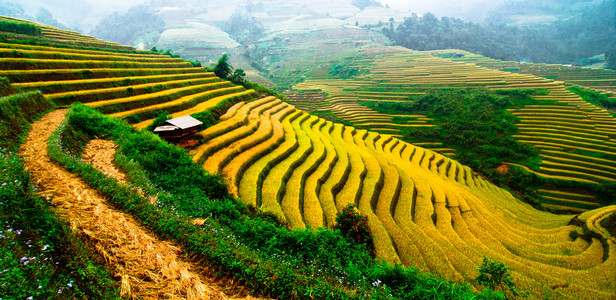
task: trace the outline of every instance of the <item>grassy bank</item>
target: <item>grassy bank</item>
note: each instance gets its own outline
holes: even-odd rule
[[[136,132],[124,122],[105,116],[83,105],[74,105],[66,123],[57,130],[52,137],[49,150],[52,158],[69,170],[78,174],[91,185],[106,195],[111,203],[130,213],[160,236],[174,240],[193,256],[223,274],[239,280],[262,295],[283,298],[355,299],[364,297],[413,299],[420,298],[465,299],[479,297],[470,292],[469,287],[450,283],[408,268],[387,265],[372,259],[364,246],[355,244],[345,239],[339,231],[321,230],[292,231],[272,220],[271,216],[252,211],[230,196],[220,178],[206,173],[195,165],[182,149],[167,144],[148,132]],[[62,139],[74,139],[80,136],[106,136],[119,144],[121,155],[135,162],[159,191],[157,205],[152,205],[131,189],[122,185],[74,157],[80,151],[76,145],[68,153],[62,151],[61,143],[79,145],[84,143],[66,143]],[[196,218],[206,221],[200,227],[191,223]],[[65,135],[69,127],[74,132]]]

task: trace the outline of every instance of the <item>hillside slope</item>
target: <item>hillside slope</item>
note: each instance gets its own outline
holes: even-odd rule
[[[616,260],[614,239],[608,235],[597,236],[591,228],[616,210],[614,206],[588,212],[584,218],[540,212],[516,199],[508,192],[491,184],[468,168],[435,152],[411,145],[390,136],[335,124],[297,110],[289,105],[273,99],[235,105],[221,118],[222,122],[205,130],[202,135],[207,142],[194,151],[193,159],[209,171],[224,174],[233,192],[246,204],[274,214],[294,228],[333,226],[336,213],[349,204],[354,204],[369,218],[378,257],[435,272],[455,281],[473,279],[482,256],[495,257],[511,267],[519,284],[538,297],[543,285],[562,286],[554,293],[582,298],[613,297]]]
[[[356,52],[349,68],[370,69],[367,73],[348,79],[313,78],[297,85],[287,94],[294,105],[311,110],[330,112],[339,118],[356,126],[402,137],[406,128],[422,128],[438,126],[430,119],[423,115],[413,114],[400,115],[383,113],[365,106],[376,108],[380,105],[395,103],[407,105],[413,101],[413,97],[435,90],[445,89],[486,88],[496,91],[540,89],[545,91],[545,95],[534,95],[532,104],[516,106],[509,111],[519,119],[518,132],[514,137],[521,142],[530,144],[537,148],[542,162],[538,169],[528,170],[544,178],[568,181],[554,184],[544,184],[539,192],[544,198],[544,206],[559,210],[580,211],[611,203],[612,199],[604,199],[590,189],[574,182],[584,182],[594,185],[616,181],[616,167],[613,163],[616,147],[615,132],[616,120],[607,110],[591,104],[567,89],[562,82],[526,74],[505,72],[475,65],[474,56],[467,53],[461,58],[456,58],[456,51],[415,52],[401,48],[388,47],[389,55],[380,55],[378,51],[370,48]],[[446,155],[455,154],[451,145],[443,145],[443,141],[436,140],[422,145]],[[307,93],[326,93],[322,101],[315,103]],[[433,57],[433,53],[447,58]],[[395,121],[395,117],[407,119]]]
[[[192,151],[192,158],[207,171],[225,175],[230,191],[249,207],[259,208],[254,213],[226,198],[213,202],[203,195],[209,187],[192,185],[219,183],[192,165],[182,150],[162,143],[145,132],[133,132],[124,124],[76,104],[69,130],[91,130],[97,136],[113,137],[120,143],[133,143],[133,158],[149,168],[151,179],[175,194],[161,194],[169,207],[152,205],[91,168],[60,149],[63,145],[56,141],[55,159],[95,187],[117,206],[127,211],[163,237],[179,241],[198,258],[219,264],[216,268],[237,275],[244,281],[281,297],[321,295],[359,297],[389,292],[370,283],[397,274],[406,280],[409,271],[364,261],[345,261],[352,258],[366,259],[366,254],[344,240],[337,232],[300,230],[304,228],[332,227],[337,213],[348,204],[354,204],[369,218],[378,257],[392,263],[399,262],[441,275],[447,279],[475,284],[476,268],[485,256],[501,260],[512,269],[514,278],[522,289],[529,289],[534,297],[543,296],[545,287],[553,287],[553,294],[564,297],[611,298],[616,290],[616,243],[603,223],[616,211],[614,206],[589,211],[579,216],[556,215],[538,211],[514,198],[510,193],[493,185],[467,167],[438,153],[406,143],[392,136],[336,124],[303,112],[273,97],[260,97],[254,92],[232,84],[178,59],[153,53],[122,49],[103,51],[86,47],[81,49],[14,43],[9,40],[0,45],[0,76],[7,77],[16,92],[39,90],[58,105],[68,105],[77,101],[108,115],[129,121],[137,128],[144,127],[163,111],[178,116],[217,110],[227,112],[212,125],[199,132],[204,143]],[[392,56],[395,61],[376,60],[373,75],[400,85],[421,74],[430,85],[448,84],[441,76],[447,70],[473,71],[473,67],[428,56],[403,53]],[[284,228],[266,222],[259,218],[272,214],[297,231],[290,233]],[[321,274],[325,264],[333,265],[336,270]],[[192,224],[196,214],[201,217],[202,227]],[[262,254],[260,249],[273,246],[278,250]],[[407,62],[423,64],[424,68],[403,66]],[[435,292],[449,285],[436,282]],[[371,267],[370,271],[359,270],[356,264]],[[475,80],[487,80],[494,71]],[[416,282],[403,282],[403,290]],[[72,132],[61,138],[70,142]],[[368,294],[354,294],[360,288]],[[501,86],[516,85],[498,81]],[[467,84],[463,76],[457,83]],[[159,161],[170,165],[154,165]]]

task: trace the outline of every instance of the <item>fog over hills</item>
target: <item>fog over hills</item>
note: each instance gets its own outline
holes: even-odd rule
[[[13,3],[22,7],[26,15],[35,18],[41,8],[48,10],[60,22],[72,28],[88,32],[103,18],[115,12],[123,13],[135,6],[149,3],[155,6],[165,6],[169,8],[179,7],[184,8],[209,7],[218,9],[220,13],[214,15],[215,19],[229,15],[229,11],[233,11],[238,4],[251,2],[249,1],[213,1],[205,3],[198,1],[175,1],[121,0],[98,1],[94,0],[77,1],[73,0],[57,0],[53,1],[35,0],[7,0],[4,4]],[[505,1],[470,0],[458,1],[451,0],[433,1],[382,0],[381,3],[394,9],[419,13],[431,12],[439,16],[450,16],[475,21],[481,20],[489,9]],[[326,1],[329,7],[334,9],[338,8],[345,9],[350,6],[351,1],[339,1]],[[299,1],[307,4],[314,3],[313,1]],[[331,15],[336,16],[336,12],[332,10]],[[257,3],[262,1],[251,1]]]
[[[232,63],[245,69],[279,67],[264,60],[280,55],[255,54],[260,48],[275,51],[282,48],[269,43],[276,40],[305,39],[309,42],[325,39],[323,31],[335,32],[331,39],[332,43],[340,43],[344,37],[354,37],[356,45],[365,45],[367,40],[382,45],[396,44],[416,50],[428,50],[454,48],[474,52],[497,59],[537,62],[575,64],[580,60],[602,55],[592,61],[602,63],[616,44],[612,35],[614,19],[608,10],[613,7],[613,0],[570,0],[566,1],[548,0],[501,0],[497,1],[477,0],[406,1],[402,0],[337,0],[333,1],[277,0],[237,0],[204,2],[191,0],[112,0],[103,2],[94,0],[76,1],[11,0],[0,3],[0,14],[29,19],[54,26],[80,31],[102,39],[147,49],[155,46],[159,49],[170,50],[189,59],[196,59],[206,63],[211,62],[225,52],[229,53]],[[423,31],[411,22],[400,28],[406,20],[419,16],[417,24],[424,22],[423,15],[429,15],[428,21],[439,22],[446,18],[443,23],[430,25],[431,30]],[[303,47],[318,47],[316,44],[304,43]]]

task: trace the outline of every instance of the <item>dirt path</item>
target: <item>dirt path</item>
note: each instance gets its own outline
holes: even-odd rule
[[[42,193],[53,197],[51,201],[59,215],[69,222],[73,229],[84,234],[106,260],[113,275],[121,281],[121,295],[139,299],[164,298],[228,299],[214,283],[215,278],[207,278],[196,272],[200,268],[192,263],[184,261],[178,257],[180,249],[172,243],[159,240],[155,235],[141,227],[139,223],[129,215],[118,211],[108,205],[98,192],[89,188],[79,177],[51,162],[47,154],[47,141],[52,132],[64,119],[65,110],[57,110],[46,115],[40,120],[32,124],[30,132],[25,143],[20,148],[20,155],[26,160],[26,168],[32,175],[33,182],[40,186]],[[94,158],[98,165],[108,158]]]
[[[97,139],[93,139],[87,144],[84,150],[83,157],[85,161],[101,171],[106,175],[114,178],[121,183],[126,183],[126,175],[121,171],[117,169],[113,163],[116,152],[118,148],[117,144],[113,141]]]

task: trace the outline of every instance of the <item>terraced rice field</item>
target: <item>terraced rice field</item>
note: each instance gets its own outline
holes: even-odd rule
[[[293,228],[333,227],[337,213],[348,204],[354,204],[368,217],[378,256],[390,262],[398,262],[433,272],[453,280],[472,280],[483,256],[499,259],[511,268],[518,287],[532,291],[532,297],[541,297],[545,289],[552,289],[551,296],[558,298],[613,298],[616,288],[616,241],[600,223],[616,211],[614,206],[591,210],[577,217],[540,212],[517,200],[509,193],[491,184],[467,167],[436,152],[400,141],[395,136],[341,125],[308,114],[273,97],[257,98],[255,93],[219,79],[204,70],[171,58],[146,52],[125,53],[121,52],[22,45],[0,44],[0,65],[10,64],[12,69],[0,68],[0,76],[7,77],[19,91],[39,89],[48,97],[62,104],[80,101],[112,115],[132,121],[139,128],[145,127],[159,111],[169,111],[176,117],[203,111],[231,98],[238,102],[220,118],[221,122],[199,133],[205,142],[192,151],[194,160],[210,172],[223,174],[232,192],[247,204],[272,213]],[[478,68],[418,54],[403,53],[394,57],[397,61],[381,60],[369,75],[395,87],[397,91],[413,86],[411,93],[420,93],[429,85],[444,86],[471,81],[483,84],[490,82],[492,88],[516,86],[521,77],[508,81],[492,77],[501,73],[479,74]],[[347,101],[342,98],[327,105],[356,123],[377,129],[393,117],[360,109],[356,99]],[[605,152],[610,152],[611,134],[589,134],[592,121],[609,129],[611,122],[599,111],[587,111],[588,124],[581,121],[571,131],[581,133],[575,143],[592,145],[607,137]],[[603,166],[590,175],[607,176],[612,168],[605,159],[596,161],[583,153],[568,153],[551,144],[541,155],[564,156],[571,161]],[[582,195],[544,190],[544,194],[571,202],[591,202]],[[356,91],[364,99],[377,101],[381,86],[369,86]],[[95,43],[88,38],[67,33],[54,35],[50,30],[48,36],[72,42]],[[524,76],[533,85],[554,87],[554,98],[560,91],[558,85]],[[578,110],[589,110],[574,97],[562,102]],[[340,82],[333,81],[326,86],[344,92]],[[552,114],[570,117],[576,113],[559,111]],[[396,66],[402,63],[417,64],[406,69]],[[443,146],[435,143],[422,145],[438,148]],[[405,101],[406,92],[401,92],[399,101]],[[454,75],[458,65],[464,74]],[[363,87],[367,79],[354,83]],[[426,118],[424,126],[432,126]]]
[[[446,56],[455,61],[459,61],[472,63],[493,69],[508,71],[513,71],[521,73],[530,74],[581,86],[592,89],[597,91],[609,93],[613,95],[616,93],[616,71],[612,70],[604,70],[573,66],[567,66],[556,64],[516,63],[518,62],[496,60],[479,55],[459,50],[441,50],[439,51],[429,51],[438,56]],[[462,56],[456,56],[455,53],[460,53]]]
[[[69,105],[74,102],[81,102],[96,108],[102,112],[121,118],[125,118],[132,123],[139,123],[138,128],[145,128],[161,112],[166,111],[178,116],[202,112],[230,99],[252,100],[256,97],[256,93],[221,79],[201,67],[194,67],[189,63],[177,58],[144,51],[139,52],[133,49],[130,53],[110,51],[0,43],[0,76],[7,77],[18,91],[39,90],[47,97],[59,105]],[[75,40],[84,41],[91,44],[101,42],[93,38],[44,26],[42,32],[45,37],[66,41]],[[119,50],[127,50],[121,46]]]
[[[422,115],[397,115],[401,117],[412,117],[414,121],[409,121],[404,124],[396,123],[392,122],[392,118],[397,116],[377,112],[359,104],[359,101],[407,101],[409,95],[418,93],[385,93],[376,91],[372,91],[362,82],[350,82],[347,80],[340,80],[324,79],[322,80],[312,80],[296,86],[294,90],[287,93],[288,97],[294,105],[305,111],[330,111],[344,120],[349,122],[358,127],[365,128],[382,133],[390,134],[394,136],[401,136],[400,130],[407,127],[422,127],[435,126],[429,122],[432,120]],[[327,97],[323,98],[323,92],[327,93]],[[358,90],[349,91],[349,88]]]
[[[4,16],[0,16],[0,20],[22,23],[26,23],[34,25],[41,29],[41,35],[34,38],[43,42],[64,45],[77,48],[78,47],[83,47],[104,49],[108,49],[114,51],[134,51],[135,49],[129,46],[121,45],[117,43],[100,40],[91,36],[84,35],[80,33],[72,31],[64,30],[54,27],[40,24],[29,21]],[[32,36],[27,36],[23,35],[18,37],[23,38],[32,39]]]
[[[413,116],[417,120],[404,125],[391,123],[392,115],[381,114],[359,104],[368,91],[381,91],[382,96],[379,101],[402,101],[411,94],[419,94],[435,88],[465,88],[470,86],[485,87],[495,90],[502,89],[546,89],[549,95],[533,97],[546,104],[530,105],[510,111],[522,121],[518,124],[520,131],[515,137],[520,141],[531,144],[539,149],[543,163],[540,169],[533,172],[543,177],[597,183],[616,180],[616,119],[606,111],[584,101],[577,95],[567,90],[563,83],[527,74],[504,72],[460,61],[435,57],[427,52],[415,52],[401,50],[392,56],[374,58],[370,74],[356,77],[352,80],[309,80],[294,87],[298,94],[308,94],[322,91],[328,96],[317,104],[300,99],[295,102],[301,107],[309,106],[315,109],[327,109],[356,126],[361,126],[396,136],[404,126],[433,126],[428,118],[421,116]],[[568,191],[564,194],[557,191],[544,189],[539,193],[547,199],[545,206],[558,210],[581,212],[599,205],[594,197],[583,191]],[[419,146],[430,148],[443,154],[452,155],[454,150],[444,148],[440,143],[428,143]]]
[[[586,212],[584,218],[540,212],[517,200],[510,194],[488,182],[468,168],[438,153],[403,142],[392,136],[345,126],[312,116],[271,97],[235,105],[221,118],[221,122],[202,132],[205,143],[193,151],[194,160],[209,171],[223,174],[235,195],[247,204],[274,214],[293,228],[333,227],[336,214],[348,204],[354,204],[369,217],[370,227],[374,235],[377,255],[390,262],[398,262],[439,273],[452,280],[469,280],[476,276],[475,270],[484,255],[501,260],[513,269],[513,276],[521,287],[534,291],[533,297],[541,296],[544,287],[558,286],[551,296],[569,298],[613,297],[616,290],[616,245],[613,237],[594,235],[587,240],[573,237],[587,229],[580,224],[596,223],[610,211],[616,211],[614,206]]]

